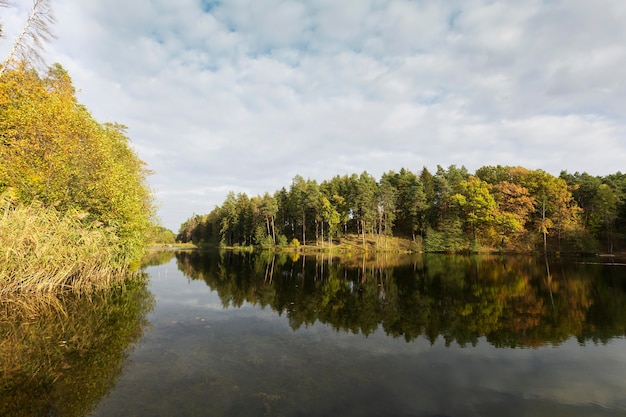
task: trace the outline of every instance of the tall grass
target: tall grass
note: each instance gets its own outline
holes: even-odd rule
[[[73,211],[62,213],[52,207],[46,207],[41,203],[36,201],[28,205],[14,201],[8,192],[0,195],[0,298],[17,293],[54,293],[67,290],[78,292],[87,292],[97,289],[110,287],[114,282],[123,280],[126,275],[126,268],[117,262],[117,237],[112,230],[100,227],[97,223],[85,223],[86,214]]]

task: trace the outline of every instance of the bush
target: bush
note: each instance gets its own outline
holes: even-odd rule
[[[277,245],[280,247],[285,247],[288,245],[288,241],[287,237],[283,234],[282,234],[277,237]]]

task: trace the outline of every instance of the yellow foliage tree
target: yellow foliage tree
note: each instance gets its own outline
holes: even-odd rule
[[[0,193],[9,188],[13,189],[20,201],[27,203],[37,199],[47,206],[53,206],[60,210],[79,210],[88,213],[85,220],[114,230],[119,237],[119,263],[126,263],[137,258],[145,247],[145,233],[150,226],[154,210],[152,196],[146,182],[149,171],[130,146],[124,126],[117,124],[99,124],[85,107],[77,102],[73,85],[68,74],[58,63],[50,67],[45,79],[24,65],[7,71],[0,76]]]

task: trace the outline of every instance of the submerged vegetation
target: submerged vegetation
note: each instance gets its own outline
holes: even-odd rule
[[[624,249],[626,242],[626,174],[618,173],[604,177],[562,172],[558,178],[544,171],[508,166],[484,166],[471,175],[464,167],[459,168],[453,165],[445,169],[439,166],[433,175],[425,166],[418,175],[407,169],[385,172],[378,181],[368,173],[337,176],[319,183],[296,175],[288,190],[284,187],[273,193],[250,197],[244,193],[229,193],[222,205],[205,215],[195,215],[182,224],[177,237],[179,241],[205,245],[272,248],[310,246],[327,249],[350,240],[349,236],[359,236],[361,250],[397,251],[399,247],[409,247],[409,251],[444,252],[479,252],[490,251],[523,252],[538,251],[592,253],[603,251],[610,253]],[[390,236],[408,240],[408,244],[391,244]]]

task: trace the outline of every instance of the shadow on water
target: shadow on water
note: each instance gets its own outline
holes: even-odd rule
[[[147,323],[146,315],[154,306],[154,299],[147,287],[147,283],[144,279],[127,283],[124,289],[118,289],[89,296],[67,296],[53,299],[53,303],[24,302],[19,300],[2,300],[0,315],[0,416],[22,417],[43,416],[77,417],[87,415],[114,386],[130,347],[140,338]]]

